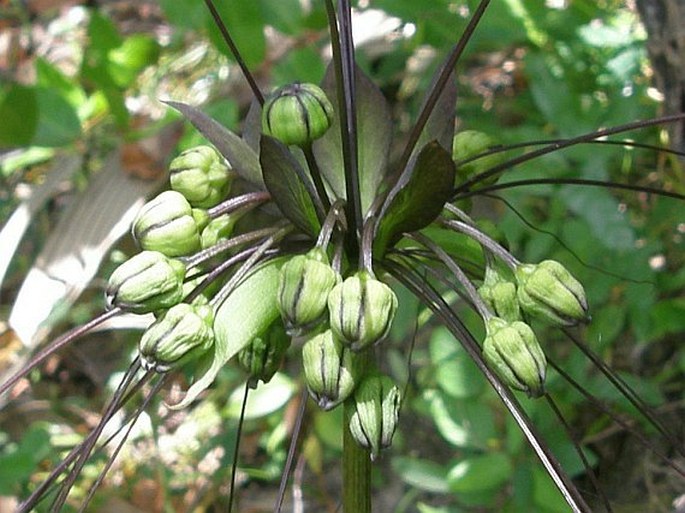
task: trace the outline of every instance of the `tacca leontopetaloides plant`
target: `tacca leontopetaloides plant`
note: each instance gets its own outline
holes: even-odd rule
[[[511,389],[521,391],[531,398],[544,397],[547,366],[544,343],[529,324],[534,319],[563,330],[590,320],[583,287],[559,261],[521,262],[481,229],[460,200],[495,182],[512,165],[557,149],[643,125],[629,125],[558,142],[509,162],[493,154],[491,139],[472,130],[455,134],[455,65],[489,2],[480,1],[465,32],[438,71],[399,159],[390,158],[394,127],[383,94],[355,63],[349,1],[326,2],[334,57],[320,85],[294,82],[264,96],[243,63],[227,30],[223,33],[253,90],[255,99],[241,138],[189,105],[168,101],[203,133],[209,144],[183,152],[170,165],[170,188],[145,204],[132,226],[132,233],[141,250],[112,273],[105,293],[109,311],[89,324],[57,339],[28,365],[22,376],[52,352],[118,312],[154,313],[156,320],[141,337],[138,354],[97,427],[19,508],[29,512],[63,474],[50,510],[60,510],[107,420],[142,383],[185,364],[202,361],[199,374],[175,408],[184,408],[200,397],[226,363],[234,359],[248,372],[250,388],[272,379],[291,344],[301,353],[304,383],[318,408],[344,408],[343,512],[371,512],[370,463],[390,444],[401,414],[402,399],[399,385],[381,371],[383,344],[398,309],[397,283],[414,293],[459,340],[510,411],[573,512],[588,512],[590,508],[537,434]],[[485,337],[478,341],[467,331],[445,293],[454,290],[483,320]],[[459,234],[480,247],[479,262],[464,268],[459,243],[444,244],[445,237],[431,237],[435,232]],[[235,233],[236,221],[259,213],[259,227]],[[2,393],[18,380],[19,374],[2,386]],[[211,2],[207,2],[220,27],[224,28]]]

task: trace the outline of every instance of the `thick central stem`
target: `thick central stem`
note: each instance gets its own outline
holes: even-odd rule
[[[348,399],[344,406],[344,416],[345,420],[343,446],[343,513],[371,513],[371,461],[368,451],[358,445],[349,431],[349,420],[355,408],[353,399]]]
[[[372,464],[369,452],[360,446],[355,440],[349,430],[350,419],[355,411],[354,395],[346,400],[344,404],[343,449],[342,463],[343,477],[343,513],[371,513],[371,468]],[[373,350],[367,350],[358,354],[357,361],[359,376],[364,376],[373,363]]]

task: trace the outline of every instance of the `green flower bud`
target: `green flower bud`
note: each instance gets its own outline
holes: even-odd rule
[[[195,306],[185,303],[179,303],[168,310],[146,329],[139,343],[139,352],[141,356],[141,363],[146,370],[153,370],[160,373],[166,372],[191,358],[199,356],[210,348],[215,340],[212,327],[214,317],[212,309],[209,305]]]
[[[250,388],[256,388],[259,380],[264,383],[268,383],[281,365],[286,352],[290,345],[291,341],[284,328],[281,322],[277,321],[261,336],[254,339],[244,348],[238,354],[238,363],[250,374],[249,383]]]
[[[287,330],[294,335],[300,335],[315,324],[324,316],[327,306],[327,299],[334,286],[341,282],[341,276],[330,266],[326,252],[319,248],[315,248],[306,254],[295,256],[285,263],[281,269],[277,296],[279,309]]]
[[[357,351],[377,342],[388,334],[397,309],[398,303],[397,297],[390,287],[364,271],[360,271],[334,287],[328,296],[328,304],[330,324],[335,335],[354,350]]]
[[[302,349],[304,376],[311,396],[323,410],[330,410],[342,402],[353,393],[357,378],[356,356],[337,339],[330,329],[312,337],[305,343]]]
[[[152,251],[143,251],[123,263],[112,273],[105,292],[107,309],[117,307],[136,313],[146,313],[173,306],[183,300],[183,283],[186,272],[186,266],[181,262],[167,257],[161,253]]]
[[[519,303],[524,312],[532,316],[542,319],[555,326],[572,326],[588,320],[588,304],[583,286],[558,262],[551,260],[547,260],[537,264],[524,264],[517,267],[515,274],[518,284],[517,294]]]
[[[491,137],[482,132],[471,130],[464,130],[455,134],[453,141],[453,160],[458,161],[465,160],[485,152],[496,144]],[[495,153],[458,166],[456,175],[458,181],[464,181],[497,165],[502,162],[502,157],[500,153]],[[499,177],[499,173],[481,182],[484,185],[490,185],[496,182]]]
[[[233,214],[223,214],[211,220],[204,228],[201,233],[201,245],[203,249],[211,247],[222,241],[227,240],[231,235],[235,225],[239,217]]]
[[[390,446],[398,421],[399,411],[401,403],[401,393],[390,377],[378,375],[365,378],[355,392],[354,397],[355,408],[349,423],[350,432],[358,444],[370,451],[371,459],[375,460],[380,450]]]
[[[533,331],[526,323],[518,321],[508,322],[495,316],[486,321],[486,337],[483,344],[483,358],[507,385],[515,389],[525,391],[530,397],[538,397],[544,394],[544,383],[546,375],[546,359]]]
[[[199,146],[187,150],[183,152],[170,163],[170,183],[173,190],[182,194],[192,206],[207,208],[214,206],[223,200],[228,192],[234,176],[221,155],[210,146]]]
[[[306,83],[294,83],[283,87],[278,90],[268,99],[263,108],[262,115],[262,129],[265,134],[273,137],[288,145],[304,146],[321,137],[328,129],[333,121],[334,109],[323,90],[314,84]]]
[[[487,266],[483,283],[478,290],[479,295],[491,309],[496,316],[510,322],[521,320],[521,314],[517,297],[516,285],[500,275],[498,271],[489,266]]]
[[[165,191],[144,205],[141,209],[133,224],[132,232],[141,249],[158,251],[168,256],[179,256],[191,254],[200,249],[200,238],[197,224],[190,205],[183,195],[175,191]]]

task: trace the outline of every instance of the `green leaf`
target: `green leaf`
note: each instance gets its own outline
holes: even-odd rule
[[[134,35],[125,39],[119,47],[113,49],[108,52],[108,69],[111,76],[115,83],[121,88],[125,88],[131,85],[139,75],[144,68],[155,63],[158,58],[160,50],[159,44],[155,40],[150,37],[142,35]]]
[[[495,489],[506,483],[513,475],[513,466],[507,455],[500,453],[492,453],[464,459],[458,462],[449,472],[447,479],[451,491],[455,493],[477,493]]]
[[[362,212],[366,213],[376,197],[379,186],[385,176],[389,151],[392,135],[392,121],[388,105],[381,91],[358,67],[355,76],[358,146],[358,166]],[[342,143],[340,135],[340,122],[334,72],[334,67],[330,65],[321,86],[334,106],[335,114],[332,125],[323,137],[313,143],[313,150],[324,179],[328,183],[336,197],[345,199],[345,178],[342,153]]]
[[[31,141],[33,145],[48,147],[62,146],[71,143],[81,135],[81,124],[74,107],[55,90],[46,88],[36,88],[36,97],[39,116],[35,134]]]
[[[650,315],[652,327],[649,338],[651,340],[657,340],[669,334],[676,334],[685,332],[685,298],[680,297],[657,302],[650,311]]]
[[[209,387],[222,367],[254,338],[264,332],[279,316],[276,297],[280,268],[287,258],[283,257],[269,261],[250,272],[241,284],[233,290],[222,304],[216,309],[214,327],[215,341],[210,364],[188,390],[179,403],[168,406],[172,409],[181,409],[187,406],[197,398],[199,394]]]
[[[421,490],[433,493],[446,493],[449,491],[446,478],[447,470],[444,466],[438,464],[431,461],[405,457],[398,457],[392,459],[392,466],[395,473],[399,475],[404,482]]]
[[[264,184],[258,156],[244,140],[196,108],[184,103],[172,101],[166,101],[166,103],[177,110],[205,136],[228,161],[239,176],[263,190]]]
[[[285,145],[271,137],[262,135],[260,142],[260,161],[262,168],[264,182],[274,201],[284,215],[297,226],[310,235],[315,236],[318,232],[320,227],[312,197],[300,177],[305,173],[299,163]]]
[[[450,152],[441,147],[437,141],[432,141],[423,147],[415,160],[409,164],[389,193],[381,210],[374,246],[374,253],[379,256],[384,253],[388,245],[393,243],[404,232],[416,231],[430,224],[441,212],[452,191],[455,174],[455,168]]]
[[[49,455],[52,449],[48,431],[41,425],[31,424],[18,444],[6,447],[0,455],[0,495],[14,495],[19,493],[22,481],[27,480],[34,472],[38,463]]]
[[[480,372],[466,352],[452,335],[444,328],[438,328],[433,332],[429,347],[432,361],[435,366],[435,378],[436,382],[444,392],[454,398],[461,399],[478,396],[484,391],[485,383]]]
[[[264,33],[264,19],[260,2],[253,0],[215,0],[216,7],[248,67],[256,67],[264,60],[266,52],[266,41]],[[232,58],[232,55],[213,19],[208,18],[207,22],[210,38],[217,49]]]
[[[36,85],[45,88],[50,88],[59,92],[62,97],[69,102],[71,106],[78,110],[88,101],[85,91],[78,85],[76,81],[65,75],[56,67],[43,58],[38,58],[35,63],[36,75]]]
[[[488,405],[479,400],[455,400],[440,392],[431,391],[426,394],[429,401],[430,413],[441,436],[448,442],[456,447],[475,448],[485,449],[496,438],[495,427],[495,419],[492,411]]]
[[[0,142],[0,147],[25,146],[30,144],[34,136],[37,126],[39,109],[35,89],[16,84],[12,84],[0,102]]]
[[[635,235],[627,215],[622,213],[619,203],[607,190],[587,187],[583,188],[567,186],[560,189],[559,195],[574,213],[587,221],[594,235],[602,244],[606,248],[621,250],[630,250],[635,248]]]
[[[297,388],[294,382],[287,376],[281,372],[277,372],[268,383],[259,385],[256,390],[250,391],[245,409],[245,419],[257,419],[268,415],[275,412],[284,406],[290,399]],[[227,407],[227,415],[236,419],[240,417],[244,392],[244,386],[240,386],[230,395]]]

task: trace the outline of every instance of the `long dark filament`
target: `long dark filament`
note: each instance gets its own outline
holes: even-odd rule
[[[27,375],[30,371],[43,362],[51,355],[62,348],[88,332],[95,327],[108,319],[121,313],[121,309],[117,307],[107,312],[105,312],[85,324],[72,329],[56,339],[46,347],[42,349],[27,363],[18,371],[0,385],[0,396],[15,385],[21,379]]]
[[[95,481],[91,486],[87,495],[78,511],[82,513],[86,510],[96,491],[101,484],[129,437],[142,412],[146,409],[156,394],[160,391],[166,380],[166,374],[153,387],[136,410],[129,423],[122,437]]]
[[[301,430],[308,397],[308,393],[305,387],[300,398],[300,404],[298,409],[287,456],[282,477],[280,482],[278,495],[276,504],[274,509],[274,513],[280,513],[285,494],[285,491],[290,474],[292,470],[296,450],[298,445],[298,441]]]
[[[358,169],[355,91],[355,73],[354,53],[349,1],[339,0],[340,23],[338,28],[338,20],[332,0],[326,0],[326,6],[331,36],[333,62],[336,69],[336,89],[340,119],[340,126],[347,199],[346,214],[349,229],[347,233],[346,246],[351,257],[359,252],[359,242],[357,238],[361,236],[363,225]]]
[[[458,61],[490,2],[490,0],[481,0],[478,6],[461,36],[459,40],[453,48],[448,58],[444,64],[437,81],[426,101],[412,130],[399,164],[397,174],[401,173],[407,165],[417,143],[425,126],[443,91]]]
[[[473,177],[467,180],[455,188],[454,198],[458,197],[460,193],[470,191],[471,186],[479,182],[517,165],[561,149],[588,142],[604,137],[620,133],[665,123],[669,123],[679,121],[685,119],[685,113],[660,117],[655,119],[634,122],[583,134],[579,136],[555,142],[539,149],[528,152],[493,167],[488,170]]]
[[[264,97],[259,88],[252,74],[247,66],[222,19],[217,10],[212,0],[204,0],[211,14],[231,52],[236,60],[254,95],[258,102],[262,105],[264,104]]]
[[[563,414],[550,394],[546,393],[545,398],[553,412],[564,428],[574,447],[590,479],[593,488],[598,495],[608,513],[612,513],[613,510],[605,494],[604,494],[594,471],[589,463],[581,446],[571,427],[566,420]]]
[[[236,441],[234,447],[234,454],[230,480],[230,490],[228,500],[228,513],[232,513],[233,501],[234,501],[237,470],[238,464],[240,444],[242,436],[242,431],[250,387],[250,381],[248,380],[245,384],[244,391],[238,423],[236,435]]]
[[[416,295],[436,314],[459,341],[494,389],[516,422],[564,498],[574,513],[591,513],[591,509],[586,503],[549,448],[545,446],[531,421],[521,407],[514,395],[488,367],[484,361],[477,343],[471,334],[458,317],[435,289],[430,284],[423,281],[420,276],[416,276],[416,271],[409,265],[404,265],[400,262],[386,260],[385,265],[389,272],[401,283]]]

